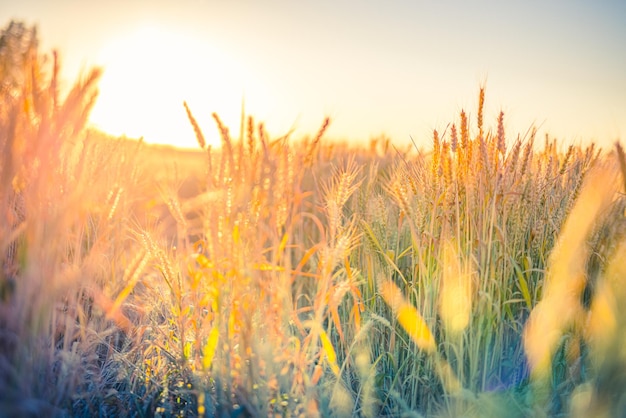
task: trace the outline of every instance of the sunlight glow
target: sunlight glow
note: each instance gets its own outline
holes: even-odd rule
[[[210,117],[212,112],[217,111],[227,120],[239,115],[246,77],[241,67],[221,51],[189,33],[151,24],[139,27],[135,31],[112,40],[99,54],[99,61],[104,67],[104,75],[100,84],[100,96],[92,114],[91,121],[97,128],[114,135],[124,135],[135,138],[143,136],[147,142],[189,147],[196,146],[195,137],[183,107],[183,101],[187,101],[210,143],[219,141]]]

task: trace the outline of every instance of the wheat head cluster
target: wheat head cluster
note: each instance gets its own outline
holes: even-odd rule
[[[209,145],[189,105],[182,106],[198,139],[198,151],[166,150],[137,141],[110,137],[84,127],[96,97],[100,70],[92,69],[61,95],[58,56],[39,53],[36,30],[12,21],[0,37],[0,416],[360,416],[364,417],[623,416],[626,409],[625,293],[626,257],[626,158],[620,145],[602,151],[593,144],[567,146],[546,135],[541,141],[535,129],[512,137],[506,132],[504,112],[485,124],[485,86],[479,88],[476,115],[464,110],[424,148],[411,144],[401,149],[384,137],[373,139],[368,146],[326,140],[329,118],[315,135],[303,138],[272,137],[263,124],[242,112],[240,138],[233,138],[217,114],[213,115],[222,143]]]

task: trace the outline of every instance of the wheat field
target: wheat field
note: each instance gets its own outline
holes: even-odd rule
[[[505,132],[505,115],[483,115],[485,88],[480,86],[476,108],[453,116],[445,132],[434,131],[429,147],[396,147],[386,138],[373,139],[368,146],[335,142],[324,136],[330,120],[322,121],[319,132],[306,138],[272,137],[253,116],[242,115],[243,135],[234,139],[215,113],[216,127],[199,126],[190,107],[184,106],[198,140],[198,151],[167,149],[84,129],[97,95],[98,68],[76,81],[67,95],[59,97],[57,55],[40,55],[32,30],[13,22],[2,34],[0,61],[0,416],[212,416],[513,417],[540,416],[603,417],[626,416],[626,356],[625,347],[626,203],[626,157],[618,142],[613,149],[563,144],[533,130],[521,135]],[[202,130],[219,129],[221,146],[207,146]]]

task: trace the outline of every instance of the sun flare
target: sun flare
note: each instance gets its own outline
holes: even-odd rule
[[[188,101],[202,128],[209,130],[211,112],[235,113],[239,111],[246,78],[240,66],[224,53],[209,43],[186,32],[152,24],[142,26],[109,42],[100,52],[99,61],[104,68],[104,75],[100,84],[100,95],[91,117],[91,122],[100,129],[113,135],[125,135],[131,137],[143,137],[148,142],[187,147],[195,146],[195,138],[183,107],[183,101]],[[217,138],[212,129],[207,138],[210,142],[216,142]]]

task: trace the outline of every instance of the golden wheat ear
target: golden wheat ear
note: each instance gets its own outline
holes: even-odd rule
[[[183,103],[186,113],[191,124],[194,130],[195,135],[200,148],[205,149],[206,145],[206,141],[204,136],[197,121],[192,114],[190,110],[186,101]]]

